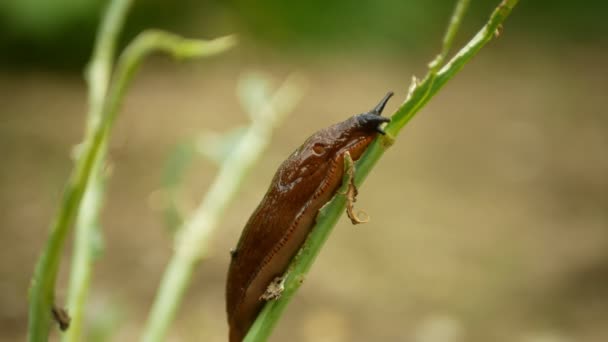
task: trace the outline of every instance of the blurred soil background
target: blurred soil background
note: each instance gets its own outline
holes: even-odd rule
[[[330,239],[301,290],[281,320],[272,341],[519,341],[523,342],[608,341],[608,119],[605,108],[608,91],[608,26],[605,22],[608,4],[601,1],[521,1],[501,33],[409,124],[361,189],[357,204],[371,216],[372,222],[354,228],[343,218]],[[404,100],[412,75],[422,76],[437,50],[454,2],[398,1],[206,1],[140,1],[131,13],[123,43],[143,28],[159,27],[192,37],[210,37],[235,32],[242,38],[238,47],[226,54],[197,62],[177,63],[161,56],[147,61],[135,79],[114,130],[110,152],[111,172],[103,218],[103,254],[95,265],[92,289],[88,302],[88,340],[132,341],[138,339],[172,247],[172,238],[155,203],[165,165],[176,145],[210,130],[221,132],[248,122],[234,92],[240,76],[250,71],[263,71],[278,82],[295,70],[306,77],[310,86],[301,103],[275,135],[270,148],[252,172],[214,237],[212,256],[200,264],[170,333],[168,341],[225,341],[224,285],[229,256],[244,224],[266,190],[276,168],[311,132],[371,108],[388,89],[397,94],[386,110],[389,114]],[[0,230],[0,341],[23,341],[27,332],[27,287],[71,167],[70,151],[82,138],[86,108],[86,89],[81,73],[89,56],[103,1],[9,1],[0,3]],[[180,197],[184,210],[192,210],[214,177],[216,166],[200,158],[188,169]],[[474,1],[455,46],[460,46],[479,28],[498,1]],[[59,304],[65,300],[70,253],[66,252],[57,293]]]

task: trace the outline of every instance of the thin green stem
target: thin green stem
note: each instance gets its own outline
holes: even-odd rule
[[[104,182],[103,169],[105,164],[107,143],[103,143],[91,173],[91,177],[84,193],[76,221],[74,245],[70,275],[67,302],[67,309],[71,318],[70,327],[62,337],[62,342],[69,342],[80,341],[83,328],[85,302],[88,294],[92,272],[92,267],[95,251],[95,234],[99,234],[99,215],[102,205],[104,189]],[[104,102],[109,86],[118,37],[125,20],[126,12],[119,18],[114,18],[109,10],[103,18],[97,37],[91,60],[85,72],[88,88],[88,100],[87,131],[92,131],[101,120]]]
[[[455,36],[460,26],[462,19],[468,8],[469,0],[459,0],[456,5],[442,41],[442,45],[441,50],[434,60],[429,63],[429,69],[427,74],[422,82],[425,86],[423,88],[419,86],[418,81],[414,76],[406,101],[411,97],[417,88],[421,88],[424,90],[420,93],[417,93],[418,98],[411,110],[414,113],[419,111],[431,97],[431,91],[438,75],[439,70],[448,55]]]
[[[388,147],[392,145],[395,138],[401,130],[424,105],[454,76],[475,56],[484,45],[494,37],[497,30],[509,15],[519,0],[504,0],[494,11],[488,21],[476,35],[444,66],[437,73],[436,77],[431,77],[432,69],[420,84],[414,84],[407,99],[393,115],[392,120],[385,129],[387,134],[375,140],[356,164],[355,185],[360,186]],[[331,230],[345,210],[346,204],[344,197],[338,194],[327,204],[317,218],[317,223],[301,250],[300,254],[292,261],[285,285],[286,289],[278,300],[267,303],[249,332],[245,340],[249,342],[264,341],[268,338],[281,315],[283,309],[291,299],[305,277]]]
[[[118,60],[114,80],[105,98],[99,119],[95,119],[98,115],[92,115],[92,124],[88,126],[87,133],[74,170],[69,180],[59,212],[51,230],[51,235],[35,270],[30,291],[30,308],[29,337],[30,341],[46,341],[50,326],[51,310],[54,299],[54,290],[63,244],[79,207],[94,170],[94,166],[103,151],[126,89],[143,58],[155,50],[166,52],[178,58],[187,58],[207,56],[219,53],[233,46],[235,42],[234,37],[228,36],[209,41],[184,39],[175,35],[159,31],[149,31],[141,34],[127,48]],[[125,15],[131,1],[127,0],[118,0],[111,4],[109,14]],[[102,73],[94,71],[97,66],[93,65],[90,77],[104,77]],[[120,30],[108,30],[113,33]],[[119,6],[117,11],[114,6]]]
[[[423,106],[453,77],[477,54],[482,47],[494,37],[503,23],[517,4],[519,0],[503,0],[499,6],[494,10],[488,21],[476,35],[444,66],[440,69],[435,78],[431,79],[427,76],[420,84],[416,85],[410,93],[408,98],[392,116],[392,120],[386,128],[388,139],[397,135],[402,128],[408,123],[419,110]]]
[[[459,0],[456,5],[447,28],[442,41],[442,47],[440,52],[434,60],[429,64],[429,68],[431,73],[436,73],[439,69],[448,55],[454,39],[470,3],[470,0]]]
[[[196,58],[214,55],[223,52],[232,47],[236,44],[236,37],[231,35],[211,40],[186,39],[174,34],[157,30],[149,30],[141,33],[127,46],[121,55],[117,63],[115,74],[115,79],[109,92],[107,102],[107,113],[104,113],[104,121],[103,130],[99,131],[95,137],[94,142],[101,141],[113,123],[123,98],[124,93],[131,80],[144,58],[151,53],[159,51],[170,55],[177,59]]]
[[[70,327],[62,337],[62,342],[73,342],[82,340],[85,305],[90,285],[92,273],[92,265],[97,253],[98,234],[100,234],[99,215],[103,202],[104,184],[103,165],[105,158],[100,156],[93,168],[94,172],[83,198],[76,222],[74,245],[70,275],[67,303],[67,308],[71,318]]]
[[[84,217],[78,227],[74,260],[74,266],[70,286],[70,292],[73,296],[69,302],[69,309],[73,313],[72,322],[72,327],[65,336],[65,341],[76,341],[80,339],[84,303],[89,286],[93,254],[92,245],[95,231],[96,221],[102,190],[100,182],[102,182],[103,162],[101,158],[105,153],[109,131],[124,97],[125,91],[137,69],[147,55],[156,51],[161,51],[169,54],[177,58],[188,58],[208,56],[224,51],[235,43],[234,37],[229,36],[210,41],[186,39],[170,33],[154,30],[150,30],[140,34],[125,50],[121,55],[117,63],[114,81],[109,91],[106,102],[102,102],[105,106],[101,113],[105,121],[97,121],[103,129],[94,131],[96,150],[91,150],[99,154],[98,160],[91,171],[90,188],[91,194],[86,193],[82,208],[86,210],[81,213]],[[99,72],[97,81],[102,81],[103,76]],[[92,121],[98,116],[95,112],[91,117]],[[92,66],[105,64],[93,62]],[[92,202],[87,204],[87,198]],[[91,127],[98,127],[94,123]],[[91,213],[87,210],[96,210]],[[96,73],[91,72],[91,77]],[[92,104],[97,103],[93,99]]]
[[[28,341],[47,341],[51,320],[51,311],[54,304],[54,290],[62,249],[70,227],[73,222],[81,202],[96,155],[90,155],[79,159],[64,191],[63,199],[50,229],[50,235],[38,262],[32,280],[29,295]],[[132,1],[128,0],[115,0],[110,3],[100,29],[99,42],[95,49],[95,57],[88,76],[91,83],[97,85],[90,89],[91,110],[90,118],[100,117],[109,78],[114,51],[116,38],[121,30]],[[85,146],[90,146],[86,141],[90,140],[91,132],[99,120],[92,119],[88,124]]]
[[[142,340],[148,342],[163,341],[176,312],[197,263],[205,256],[210,242],[210,238],[226,208],[235,196],[249,170],[258,159],[269,143],[272,132],[287,114],[292,111],[294,105],[298,102],[302,92],[293,78],[289,78],[266,104],[257,109],[258,113],[250,113],[253,120],[228,156],[222,162],[216,178],[191,218],[187,220],[179,230],[175,243],[175,251],[168,265],[161,281],[159,289],[145,328]]]

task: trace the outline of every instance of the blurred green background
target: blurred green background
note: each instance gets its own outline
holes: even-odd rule
[[[273,341],[534,341],[608,341],[608,119],[605,108],[608,85],[607,2],[521,1],[507,22],[500,38],[490,43],[410,124],[361,189],[358,205],[372,217],[371,223],[354,228],[342,220],[304,285],[279,325]],[[229,210],[215,238],[212,257],[200,265],[170,334],[169,341],[224,341],[226,337],[223,292],[229,249],[236,243],[240,230],[264,193],[278,164],[313,131],[370,108],[390,88],[398,94],[387,109],[390,113],[404,99],[412,74],[421,75],[437,50],[454,2],[400,1],[172,1],[138,1],[130,16],[122,45],[143,28],[160,27],[188,36],[206,38],[236,32],[242,41],[232,52],[206,60],[178,64],[163,57],[149,59],[137,76],[118,120],[110,149],[112,171],[103,218],[105,252],[96,265],[88,308],[89,338],[106,336],[113,341],[130,341],[138,338],[172,246],[172,237],[154,203],[164,167],[176,145],[207,130],[224,131],[247,121],[234,92],[240,75],[258,69],[279,81],[294,70],[306,76],[310,87],[303,100],[275,137],[271,146]],[[72,164],[69,157],[72,147],[81,140],[86,109],[86,89],[81,74],[91,51],[103,1],[54,0],[7,0],[0,2],[0,221],[3,235],[0,244],[0,341],[25,340],[27,317],[26,292],[32,272]],[[217,171],[212,164],[199,159],[189,168],[179,196],[186,211],[194,207]],[[498,1],[473,1],[456,43],[459,47],[481,26]],[[68,251],[58,286],[58,303],[65,299]]]

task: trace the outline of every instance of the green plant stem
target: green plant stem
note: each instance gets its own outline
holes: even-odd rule
[[[62,336],[62,342],[72,342],[81,340],[85,304],[90,284],[94,256],[95,234],[99,234],[99,215],[102,205],[104,189],[104,181],[103,170],[106,157],[107,143],[103,143],[98,156],[93,166],[90,179],[83,196],[76,221],[74,245],[70,275],[67,302],[67,309],[71,318],[70,327]],[[128,8],[118,14],[109,10],[103,17],[96,41],[91,60],[85,72],[88,88],[88,95],[89,109],[87,117],[87,132],[92,131],[101,120],[104,102],[109,86],[118,37],[124,23]]]
[[[415,114],[454,76],[475,56],[484,45],[494,37],[499,26],[504,22],[518,2],[518,0],[504,0],[494,11],[488,21],[476,35],[444,66],[434,76],[431,69],[420,84],[414,83],[406,100],[392,116],[392,120],[385,129],[387,134],[375,140],[356,164],[355,185],[360,186],[388,147],[392,145],[396,136]],[[268,338],[281,315],[284,308],[291,299],[310,268],[331,230],[345,210],[346,202],[343,196],[337,195],[327,204],[317,218],[317,223],[301,250],[300,254],[292,262],[285,284],[286,289],[278,300],[268,302],[256,320],[245,339],[246,342],[264,341]],[[459,5],[454,15],[462,16],[465,11],[458,11]],[[452,20],[450,25],[457,25],[460,19]],[[450,39],[444,39],[444,49],[447,41],[449,49]],[[455,30],[448,28],[447,32],[454,34]]]
[[[300,287],[318,254],[319,250],[316,246],[322,246],[327,240],[333,228],[339,219],[346,206],[347,202],[346,194],[351,182],[352,173],[348,170],[353,168],[353,161],[348,153],[344,159],[345,166],[342,184],[333,199],[320,210],[318,215],[314,234],[310,234],[306,242],[300,250],[289,267],[286,276],[287,276],[281,296],[278,300],[270,301],[266,304],[263,310],[245,338],[243,342],[265,341],[269,338],[275,325],[282,314],[285,307]],[[334,213],[339,210],[338,216]]]
[[[96,234],[100,234],[99,219],[99,215],[103,200],[104,186],[103,165],[105,158],[101,155],[92,169],[94,173],[86,190],[81,204],[76,222],[74,249],[70,274],[69,286],[67,302],[67,308],[71,318],[70,327],[62,336],[62,342],[73,342],[82,340],[82,335],[84,316],[84,310],[90,284],[92,273],[92,266],[96,253],[97,241]]]
[[[28,341],[47,341],[50,327],[52,306],[54,305],[54,289],[63,245],[81,202],[88,180],[88,176],[95,160],[95,155],[80,157],[64,191],[61,205],[51,226],[49,238],[36,266],[30,287],[29,300]],[[90,89],[91,111],[91,118],[101,116],[103,103],[107,87],[114,51],[116,38],[122,27],[131,4],[132,0],[117,0],[110,3],[99,33],[100,40],[96,48],[94,61],[90,67],[90,74],[87,76],[96,87]],[[93,129],[100,120],[89,120],[85,141],[89,140]]]
[[[148,342],[163,341],[176,312],[196,265],[206,253],[209,245],[210,236],[215,229],[227,206],[235,196],[246,175],[268,145],[273,130],[292,109],[299,100],[301,91],[293,79],[289,78],[284,84],[265,105],[258,109],[260,113],[251,113],[252,122],[231,152],[221,164],[216,178],[191,218],[187,219],[179,230],[175,243],[175,252],[169,262],[160,284],[159,289],[145,328],[142,340]]]
[[[187,58],[207,56],[219,53],[233,46],[236,38],[229,36],[208,41],[185,39],[172,34],[154,30],[142,33],[129,45],[118,60],[113,82],[106,96],[102,102],[102,108],[99,116],[94,115],[88,126],[86,135],[74,169],[66,188],[60,209],[51,229],[51,234],[35,270],[30,291],[30,314],[28,331],[30,341],[46,341],[48,336],[56,277],[63,245],[94,170],[94,166],[103,151],[126,89],[143,58],[150,53],[158,50],[168,53],[178,58]],[[130,0],[119,0],[112,2],[108,11],[109,20],[123,21],[130,4]],[[105,68],[104,63],[94,64],[89,77],[104,77],[104,72],[95,70]],[[107,29],[112,34],[117,34],[120,29]]]
[[[470,0],[459,0],[456,5],[445,33],[442,42],[442,47],[440,52],[438,56],[429,64],[429,68],[431,73],[436,73],[439,69],[443,63],[448,54],[451,47],[454,39],[459,28],[463,18],[470,4]]]

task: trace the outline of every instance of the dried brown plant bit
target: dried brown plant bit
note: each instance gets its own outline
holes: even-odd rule
[[[501,24],[499,24],[494,33],[494,37],[497,38],[499,38],[502,33],[503,29],[503,25]]]
[[[346,194],[347,204],[346,212],[353,225],[369,222],[369,216],[364,211],[360,210],[355,214],[354,205],[356,201],[356,196],[358,195],[358,191],[351,178],[351,180]]]
[[[52,314],[53,318],[58,325],[61,331],[66,331],[69,327],[71,320],[71,318],[66,310],[62,308],[58,307],[54,305],[52,309]]]
[[[356,202],[356,198],[358,194],[358,190],[354,182],[354,166],[350,166],[346,171],[349,180],[349,184],[345,195],[347,202],[346,212],[353,225],[369,222],[369,216],[363,210],[359,210],[356,214],[354,208],[354,203]]]
[[[279,299],[281,295],[284,290],[284,285],[286,277],[276,277],[268,286],[266,290],[262,296],[261,295],[260,300],[266,301]]]

